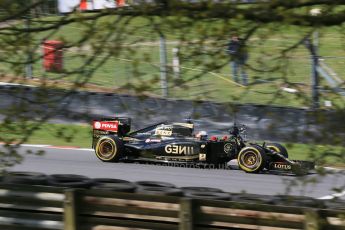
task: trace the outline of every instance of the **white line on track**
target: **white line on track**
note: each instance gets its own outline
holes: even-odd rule
[[[31,144],[21,144],[20,146],[24,147],[37,148],[45,148],[54,149],[69,150],[86,151],[94,151],[93,149],[89,148],[82,148],[70,146],[59,146],[47,145]],[[0,143],[1,146],[4,143]]]
[[[85,151],[95,151],[92,149],[86,148],[82,148],[66,147],[52,146],[48,146],[45,148],[55,149],[66,150],[70,150]]]
[[[324,200],[327,200],[337,198],[344,196],[345,196],[345,190],[339,193],[335,193],[330,195],[323,196],[316,199]]]
[[[0,81],[0,86],[22,86],[34,88],[37,86],[31,85],[21,84],[15,83],[1,82]]]
[[[43,148],[51,146],[49,145],[38,145],[34,144],[36,145],[32,144],[21,144],[21,146],[26,147],[32,147]]]
[[[345,172],[345,169],[341,168],[326,167],[322,167],[326,170],[336,172]]]

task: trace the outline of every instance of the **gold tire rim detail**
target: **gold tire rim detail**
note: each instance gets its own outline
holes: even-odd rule
[[[243,156],[244,160],[243,158],[245,164],[249,166],[249,167],[254,165],[255,164],[257,159],[256,155],[252,153],[247,153],[249,154],[245,154],[244,158]]]
[[[260,154],[254,149],[251,149],[246,152],[247,153],[242,154],[240,158],[240,162],[247,170],[252,171],[256,170],[259,166],[260,167],[262,159],[261,158]]]
[[[105,159],[103,160],[108,160],[112,158],[115,154],[113,153],[116,153],[116,147],[112,142],[111,140],[105,140],[101,142],[98,147],[98,151],[100,158]]]

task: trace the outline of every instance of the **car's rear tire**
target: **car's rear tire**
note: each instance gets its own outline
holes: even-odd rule
[[[238,157],[238,159],[237,157],[239,167],[244,171],[248,173],[256,173],[261,171],[264,167],[266,163],[267,159],[265,151],[260,147],[258,146],[249,146],[244,148],[239,152]]]
[[[278,143],[267,143],[266,145],[266,149],[267,148],[274,151],[279,153],[285,157],[288,158],[288,152],[286,148],[280,144]]]
[[[101,160],[105,162],[116,162],[120,160],[122,153],[123,155],[124,148],[122,140],[115,136],[102,136],[97,142],[95,150],[96,156]]]

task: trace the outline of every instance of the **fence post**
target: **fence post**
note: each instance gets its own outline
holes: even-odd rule
[[[30,41],[32,37],[29,30],[31,29],[31,17],[33,17],[32,12],[35,8],[33,8],[28,11],[25,17],[25,29],[27,29],[26,37],[27,41],[27,56],[25,66],[25,78],[30,79],[34,78],[33,77],[33,53],[32,46],[30,42]],[[31,6],[32,2],[31,0],[29,1],[28,2],[28,6]]]
[[[319,107],[319,77],[317,69],[318,69],[319,65],[319,57],[317,51],[317,46],[316,48],[310,38],[309,38],[305,40],[305,44],[310,53],[311,60],[312,66],[311,74],[312,92],[312,105],[313,109],[318,109]]]
[[[175,79],[179,79],[180,77],[180,68],[179,53],[179,49],[177,48],[173,48],[172,51],[173,56],[172,65],[174,75]]]
[[[78,223],[77,216],[78,218],[77,207],[77,198],[76,194],[77,190],[73,189],[69,189],[65,191],[64,210],[64,230],[77,230],[78,228]]]
[[[192,199],[186,198],[182,198],[180,202],[180,211],[179,216],[180,220],[179,225],[179,230],[192,230],[194,229],[194,225],[195,207],[195,203]]]
[[[166,45],[166,41],[165,37],[163,33],[160,33],[160,72],[161,80],[162,96],[165,98],[169,97],[168,96],[168,91],[167,74],[167,60]]]
[[[306,209],[304,212],[305,217],[304,228],[306,230],[322,230],[323,228],[323,221],[325,221],[320,214],[318,210],[312,209]]]

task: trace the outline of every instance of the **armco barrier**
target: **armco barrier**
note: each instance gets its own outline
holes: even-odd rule
[[[305,207],[247,203],[238,201],[226,201],[202,199],[193,199],[175,196],[167,196],[130,193],[124,193],[91,189],[65,189],[56,187],[9,184],[0,184],[0,229],[41,230],[54,229],[77,230],[86,229],[109,230],[113,227],[149,229],[179,229],[183,230],[200,229],[274,229],[282,228],[287,229],[305,229],[310,230],[323,229],[327,230],[336,229],[345,229],[345,210],[327,209]]]
[[[76,122],[89,122],[100,117],[125,116],[133,118],[133,129],[145,127],[150,124],[165,120],[178,121],[191,117],[195,119],[196,129],[209,131],[210,134],[225,134],[233,124],[236,110],[236,122],[245,124],[249,127],[248,132],[248,138],[254,140],[288,141],[292,142],[299,141],[306,142],[310,141],[320,143],[325,142],[329,145],[331,140],[340,141],[345,138],[343,118],[345,111],[325,110],[314,111],[306,109],[248,104],[234,104],[218,103],[207,101],[198,101],[178,100],[149,97],[140,97],[132,95],[76,91],[53,90],[45,91],[36,87],[12,86],[0,86],[0,110],[7,111],[14,105],[22,106],[23,102],[27,102],[30,109],[40,111],[32,116],[44,116],[48,113],[52,114],[49,120],[67,123]],[[49,100],[49,105],[31,103],[38,100],[37,95],[45,95]]]

